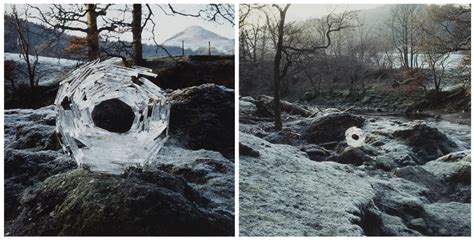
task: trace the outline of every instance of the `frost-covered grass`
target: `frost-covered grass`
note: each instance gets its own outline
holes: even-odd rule
[[[67,72],[81,64],[81,62],[76,60],[66,59],[62,59],[49,57],[39,56],[39,62],[37,68],[37,76],[39,76],[38,86],[52,86],[58,83]],[[28,84],[28,78],[26,74],[26,64],[24,58],[20,54],[16,53],[4,53],[4,60],[11,60],[17,62],[17,69],[15,78],[15,85]],[[34,63],[34,58],[30,57],[30,61]]]

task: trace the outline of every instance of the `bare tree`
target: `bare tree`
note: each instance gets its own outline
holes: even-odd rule
[[[192,17],[200,17],[208,21],[220,23],[226,22],[234,25],[234,8],[232,4],[209,4],[195,13],[189,13],[185,11],[177,9],[171,4],[167,4],[166,6],[160,5],[159,6],[164,13],[168,15],[178,15]]]
[[[442,92],[442,87],[446,72],[450,52],[460,50],[470,50],[470,7],[447,5],[443,6],[431,5],[424,10],[421,20],[418,22],[422,30],[421,35],[421,40],[418,47],[424,54],[423,60],[428,66],[433,82],[435,91],[438,95]]]
[[[271,34],[273,35],[275,49],[273,85],[274,96],[275,128],[278,130],[282,129],[280,103],[279,105],[281,90],[281,83],[288,71],[290,66],[297,61],[303,54],[316,55],[321,54],[321,50],[328,48],[331,44],[331,35],[344,29],[355,27],[352,21],[357,17],[357,12],[353,11],[345,11],[339,14],[332,13],[326,16],[324,19],[326,25],[324,29],[324,38],[312,36],[306,36],[302,33],[304,28],[295,27],[290,25],[285,29],[285,22],[286,12],[290,5],[286,5],[284,9],[277,5],[272,5],[279,11],[279,17],[276,25],[271,23],[271,19],[267,13],[267,25]],[[285,58],[282,60],[283,54]]]
[[[404,68],[413,68],[415,64],[416,50],[416,46],[418,39],[419,29],[416,23],[417,23],[416,18],[419,12],[420,6],[413,4],[396,4],[391,9],[391,15],[387,25],[390,32],[390,37],[394,46],[398,52],[400,57],[400,62]]]
[[[136,64],[141,64],[143,61],[142,39],[142,29],[143,31],[142,22],[142,4],[133,4],[133,13],[132,11],[133,19],[131,24],[132,30],[133,39],[132,42],[132,61]],[[151,15],[151,10],[150,13]]]
[[[283,39],[285,32],[284,33],[285,20],[287,11],[290,6],[290,4],[285,5],[283,8],[278,5],[274,4],[273,6],[278,10],[279,14],[279,19],[277,25],[276,37],[275,48],[275,53],[273,67],[273,87],[274,97],[273,101],[274,107],[274,126],[276,130],[281,130],[282,128],[281,114],[280,99],[280,83],[282,76],[281,65],[280,65],[282,57],[283,49]],[[285,74],[289,66],[285,66],[283,70]],[[270,20],[267,14],[267,22],[271,21]]]
[[[114,31],[117,27],[114,23],[99,27],[98,24],[98,17],[106,16],[108,10],[113,4],[108,4],[103,7],[97,4],[78,4],[68,5],[54,4],[49,6],[48,10],[44,11],[39,6],[31,6],[38,11],[38,18],[40,21],[56,30],[81,32],[87,34],[88,55],[89,61],[100,57],[100,49],[99,47],[100,33],[106,31]]]
[[[34,89],[38,83],[37,68],[39,62],[39,58],[40,46],[31,47],[31,40],[32,34],[29,28],[29,24],[27,20],[26,20],[29,14],[29,7],[27,6],[24,11],[21,17],[16,8],[15,5],[12,5],[11,13],[11,17],[7,18],[10,24],[14,27],[17,39],[17,44],[20,56],[25,61],[26,67],[26,74],[28,77],[30,89]]]

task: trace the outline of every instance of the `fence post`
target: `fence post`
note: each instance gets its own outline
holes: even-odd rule
[[[211,53],[211,43],[209,40],[208,45],[208,54],[210,57]]]
[[[184,40],[182,40],[182,56],[184,56]]]

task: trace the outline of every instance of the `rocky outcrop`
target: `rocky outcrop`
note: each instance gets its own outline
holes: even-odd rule
[[[471,236],[471,221],[470,223],[471,204],[469,203],[447,202],[449,203],[438,203],[428,204],[424,206],[425,211],[423,217],[425,220],[427,228],[427,235],[450,236]]]
[[[17,218],[7,227],[6,231],[14,235],[67,235],[71,236],[86,235],[208,235],[229,235],[233,226],[232,215],[227,215],[204,210],[210,202],[194,190],[183,180],[161,171],[146,171],[138,172],[130,171],[123,176],[115,176],[98,174],[79,169],[70,172],[56,175],[35,186],[27,191],[22,198],[22,208]]]
[[[471,151],[462,151],[449,154],[427,163],[421,166],[421,167],[433,175],[433,181],[439,181],[447,186],[445,194],[446,198],[452,201],[467,203],[471,203]]]
[[[452,141],[444,134],[435,128],[431,127],[422,124],[420,125],[416,125],[411,128],[402,130],[395,131],[392,135],[405,141],[412,149],[415,155],[418,160],[418,163],[422,164],[447,154],[456,150],[457,145]]]
[[[379,172],[372,168],[383,162],[384,153],[370,146],[365,146],[358,148],[347,147],[335,152],[327,151],[330,157],[326,157],[325,151],[316,145],[307,145],[299,149],[285,144],[274,144],[256,136],[246,133],[240,133],[240,144],[245,147],[245,153],[240,155],[240,235],[245,236],[332,236],[336,235],[353,236],[370,235],[389,236],[453,235],[470,236],[470,203],[459,202],[466,200],[454,198],[449,190],[451,182],[458,184],[463,181],[467,188],[465,180],[467,157],[467,153],[457,153],[422,165],[397,168],[394,161],[390,161],[391,167]],[[310,152],[319,152],[311,157]],[[445,164],[442,171],[439,164]],[[335,156],[341,160],[335,162]],[[464,194],[459,189],[455,191]]]
[[[234,90],[212,84],[205,84],[199,86],[191,87],[174,91],[169,96],[171,102],[170,127],[170,133],[178,138],[185,147],[196,150],[201,149],[209,149],[223,153],[227,157],[231,159],[234,155]]]
[[[216,151],[208,150],[211,146],[205,145],[208,149],[192,150],[181,144],[180,136],[187,142],[197,142],[196,135],[172,133],[169,140],[154,161],[139,169],[129,169],[124,175],[112,175],[92,173],[78,168],[74,160],[60,151],[54,131],[55,121],[54,107],[50,106],[37,110],[17,109],[5,111],[5,235],[12,235],[223,235],[228,236],[234,234],[234,162]],[[226,100],[233,101],[233,93],[210,85],[215,94],[223,94],[222,104]],[[184,111],[186,104],[192,105],[187,97],[181,98],[175,94],[176,109]],[[208,104],[208,121],[216,121],[224,110],[212,110]],[[192,126],[177,122],[176,128],[189,130]],[[234,142],[232,137],[227,142],[233,146]],[[181,93],[193,95],[188,90]],[[231,111],[233,128],[233,104]],[[205,119],[197,121],[205,125]],[[199,101],[197,96],[191,101]],[[222,105],[214,104],[216,109]]]
[[[200,55],[195,56],[191,56],[167,58],[161,58],[151,61],[147,61],[144,66],[153,69],[153,72],[158,74],[158,77],[150,80],[160,87],[166,89],[173,89],[173,90],[191,87],[210,83],[224,86],[228,88],[234,88],[235,82],[234,56]]]
[[[20,199],[23,191],[27,188],[47,178],[56,174],[68,171],[77,167],[76,162],[70,158],[57,151],[60,147],[54,132],[55,120],[55,114],[53,105],[38,110],[24,109],[5,110],[5,155],[4,159],[5,175],[5,221],[13,219],[16,215],[20,206]]]
[[[318,162],[310,160],[305,153],[292,146],[270,143],[260,138],[241,132],[240,143],[246,146],[251,146],[253,150],[259,152],[259,156],[240,155],[240,236],[305,236],[364,235],[364,229],[361,227],[367,219],[364,218],[375,192],[371,188],[367,175],[347,165],[343,165],[331,162]]]
[[[303,137],[309,141],[317,144],[320,143],[325,143],[335,141],[342,141],[344,138],[344,134],[347,129],[354,126],[358,127],[362,127],[364,123],[365,119],[361,117],[348,113],[334,113],[318,118],[314,119],[314,120],[303,133]]]

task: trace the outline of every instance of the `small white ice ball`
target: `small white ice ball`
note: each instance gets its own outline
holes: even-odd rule
[[[361,129],[354,126],[349,128],[348,128],[345,133],[346,141],[349,146],[355,147],[359,147],[363,145],[365,141],[366,135]]]

